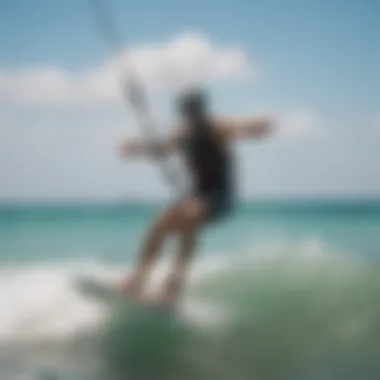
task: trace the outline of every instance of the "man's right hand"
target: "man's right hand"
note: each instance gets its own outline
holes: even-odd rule
[[[140,140],[127,140],[121,145],[120,150],[120,154],[124,157],[149,156],[156,157],[162,157],[166,156],[168,149],[165,144],[144,142]]]
[[[164,140],[153,142],[155,141],[147,141],[134,139],[134,140],[129,139],[122,143],[119,149],[120,154],[125,157],[146,156],[150,156],[158,158],[162,158],[174,153],[181,144],[184,138],[184,133],[175,133]]]
[[[125,140],[119,147],[119,152],[122,157],[131,157],[139,155],[142,153],[143,149],[142,145],[139,141],[135,140]]]

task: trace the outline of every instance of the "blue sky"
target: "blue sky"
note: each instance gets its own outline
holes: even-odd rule
[[[238,145],[237,154],[240,162],[241,192],[246,197],[380,196],[380,156],[378,149],[380,138],[380,51],[378,44],[380,37],[380,5],[378,1],[304,0],[217,1],[147,0],[132,1],[110,0],[110,5],[122,37],[126,42],[151,93],[155,112],[168,118],[163,98],[169,101],[175,86],[167,87],[169,65],[175,65],[179,83],[188,78],[190,65],[184,57],[184,51],[191,51],[190,58],[203,63],[199,68],[203,80],[210,83],[215,110],[224,114],[274,114],[278,118],[279,134],[266,142]],[[122,163],[114,151],[120,136],[140,133],[129,113],[124,111],[112,86],[111,66],[115,60],[97,33],[88,1],[15,0],[0,2],[0,194],[1,200],[16,199],[80,198],[156,197],[166,193],[166,187],[161,182],[155,166],[148,163]]]

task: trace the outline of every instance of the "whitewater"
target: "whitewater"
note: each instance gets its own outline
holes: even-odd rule
[[[139,219],[135,208],[121,214],[117,211],[97,212],[16,211],[10,219],[9,208],[0,220],[0,236],[9,238],[0,245],[0,379],[11,380],[164,379],[314,380],[324,379],[380,379],[380,307],[377,301],[380,288],[380,268],[374,252],[377,248],[379,226],[375,212],[320,211],[316,212],[284,211],[241,211],[237,218],[210,231],[190,271],[186,291],[176,317],[158,316],[146,310],[132,309],[125,305],[108,305],[81,292],[77,285],[77,278],[90,276],[111,285],[116,284],[132,268],[133,254],[128,261],[124,252],[127,240],[131,241],[136,232],[118,227],[134,218],[133,228],[148,220],[154,211],[147,212]],[[169,246],[149,282],[147,292],[155,292],[168,270],[172,257]],[[89,236],[93,236],[92,245],[87,253],[78,253]],[[362,252],[356,248],[362,239]]]

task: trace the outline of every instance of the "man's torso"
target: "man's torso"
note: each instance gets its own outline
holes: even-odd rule
[[[221,134],[218,128],[218,122],[211,120],[203,122],[206,123],[196,132],[193,131],[187,134],[184,140],[183,152],[194,183],[194,191],[199,194],[208,194],[217,192],[223,193],[232,191],[232,159],[228,142]]]

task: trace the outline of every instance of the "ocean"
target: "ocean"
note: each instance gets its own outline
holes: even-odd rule
[[[207,228],[200,238],[198,252],[191,267],[185,293],[178,315],[170,317],[120,304],[110,305],[84,294],[77,286],[77,279],[88,275],[111,284],[115,283],[131,269],[149,222],[166,205],[162,204],[92,204],[0,205],[0,380],[70,380],[143,379],[184,380],[188,379],[227,380],[380,380],[380,203],[370,202],[280,202],[240,203],[231,217]],[[176,249],[175,240],[169,240],[148,285],[148,291],[156,290],[168,269]]]

